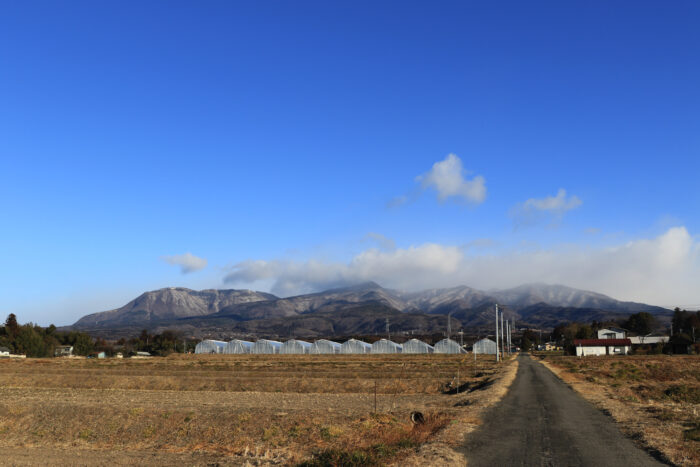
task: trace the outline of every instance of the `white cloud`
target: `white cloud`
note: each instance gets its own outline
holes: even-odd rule
[[[272,292],[282,295],[290,295],[372,280],[386,287],[409,290],[466,285],[483,289],[509,287],[531,282],[557,283],[604,293],[619,299],[640,301],[666,306],[677,304],[700,302],[697,286],[700,281],[700,243],[693,239],[685,227],[675,227],[654,238],[637,240],[610,247],[562,246],[549,249],[529,249],[525,251],[503,251],[498,254],[466,254],[473,250],[430,243],[403,249],[384,251],[369,249],[355,256],[347,263],[315,261],[248,261],[239,263],[224,281],[240,285],[263,281],[271,283]]]
[[[464,171],[461,159],[454,154],[449,154],[444,160],[435,163],[430,171],[417,177],[416,181],[420,182],[423,189],[432,188],[436,190],[440,201],[444,201],[451,197],[459,197],[471,203],[478,204],[483,202],[486,197],[486,189],[484,177],[479,175],[475,176],[471,179],[464,179]]]
[[[182,274],[185,274],[201,270],[206,267],[207,263],[206,259],[198,257],[188,252],[187,253],[180,255],[165,256],[161,258],[170,265],[180,266]]]
[[[394,240],[383,235],[375,232],[369,232],[362,240],[369,240],[375,242],[383,250],[393,250],[396,246]]]
[[[578,196],[572,195],[567,198],[567,193],[565,189],[560,188],[555,196],[549,196],[542,198],[530,198],[523,203],[519,203],[511,209],[509,214],[516,225],[525,225],[535,223],[543,219],[558,220],[567,212],[576,208],[583,204]]]

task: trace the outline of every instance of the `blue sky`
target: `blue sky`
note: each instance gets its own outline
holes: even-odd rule
[[[86,313],[118,307],[143,291],[168,286],[200,288],[254,287],[285,295],[361,280],[407,289],[465,284],[488,289],[534,281],[555,282],[667,306],[700,304],[700,215],[700,5],[696,2],[68,2],[27,2],[4,3],[0,21],[0,313],[16,312],[21,322],[68,324]]]

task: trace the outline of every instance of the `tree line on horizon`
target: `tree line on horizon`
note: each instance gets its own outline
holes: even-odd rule
[[[640,312],[630,315],[627,319],[623,320],[604,322],[581,323],[577,322],[560,324],[554,328],[548,338],[563,347],[567,353],[575,354],[574,339],[592,339],[597,337],[597,331],[609,326],[619,327],[639,336],[650,335],[658,326],[656,318],[648,312]],[[699,346],[696,342],[696,336],[700,337],[700,310],[694,312],[675,308],[672,320],[669,343],[665,345],[658,344],[649,346],[645,349],[639,351],[655,353],[670,353],[691,345]],[[529,329],[524,331],[521,340],[521,349],[526,351],[535,348],[542,343],[538,332]],[[700,348],[696,348],[695,353],[700,352]]]
[[[193,339],[187,339],[179,332],[166,330],[158,334],[151,334],[145,329],[137,336],[128,339],[123,338],[114,343],[109,342],[102,338],[94,338],[85,332],[77,331],[58,331],[54,324],[44,327],[31,323],[20,325],[15,314],[10,312],[3,326],[0,326],[0,347],[6,347],[14,354],[22,354],[32,358],[45,358],[54,356],[56,348],[60,346],[73,346],[73,355],[90,356],[104,351],[107,356],[113,356],[118,352],[122,352],[124,356],[132,356],[138,351],[148,352],[154,355],[164,356],[174,352],[183,353],[194,350],[197,341]]]
[[[67,345],[73,346],[75,354],[86,356],[94,352],[94,340],[89,334],[77,331],[58,331],[53,324],[45,328],[30,322],[23,325],[18,324],[16,314],[10,313],[5,321],[4,326],[0,327],[0,347],[5,347],[15,354],[23,354],[31,358],[53,357],[55,350],[58,346]]]

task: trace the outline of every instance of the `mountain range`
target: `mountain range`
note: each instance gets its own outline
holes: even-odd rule
[[[453,328],[488,329],[493,326],[495,303],[502,307],[506,319],[514,320],[517,327],[550,328],[564,322],[575,321],[590,322],[622,319],[630,314],[643,311],[653,313],[663,322],[670,316],[670,310],[641,303],[619,301],[603,294],[575,289],[561,285],[529,284],[509,289],[482,291],[465,286],[408,293],[384,288],[372,282],[315,293],[283,298],[267,293],[245,290],[192,290],[185,288],[166,288],[144,293],[121,308],[87,315],[77,321],[69,328],[108,334],[145,329],[153,330],[176,329],[191,335],[238,335],[308,337],[384,333],[387,317],[393,331],[426,334],[444,331],[448,318]]]

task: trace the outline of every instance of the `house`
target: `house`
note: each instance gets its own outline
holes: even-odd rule
[[[0,347],[0,357],[9,357],[10,355],[10,349],[6,347]]]
[[[624,329],[613,327],[604,328],[597,331],[598,339],[624,339],[627,337]]]
[[[64,346],[57,346],[54,353],[55,357],[69,357],[73,356],[73,350],[74,350],[73,346],[69,346],[68,345]]]
[[[627,355],[631,349],[631,343],[630,339],[624,338],[605,338],[601,339],[578,339],[574,340],[574,344],[577,356],[587,356],[591,355],[595,356],[602,355]]]

